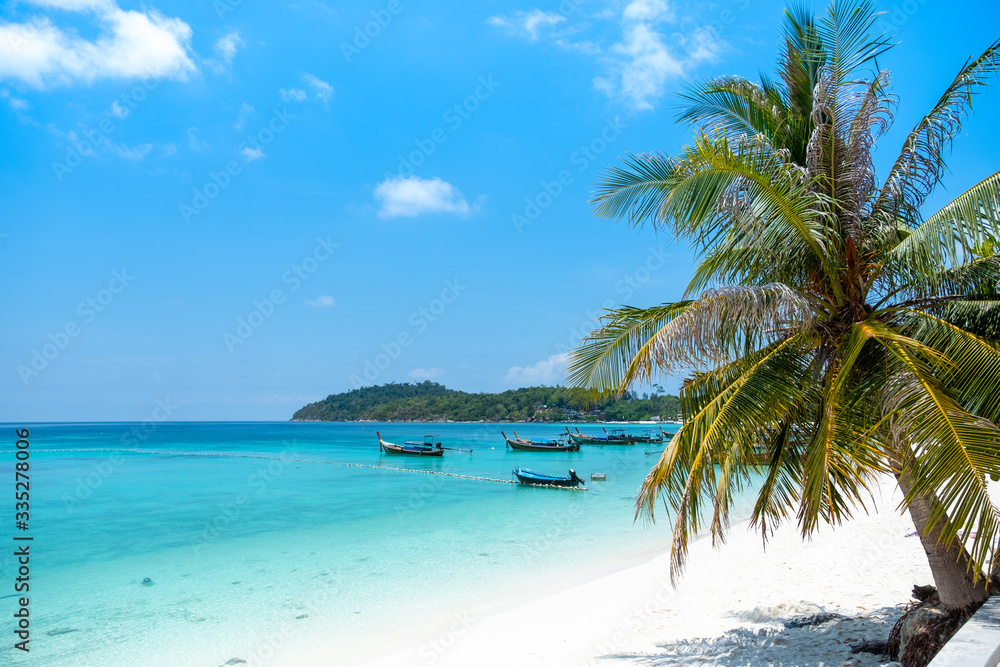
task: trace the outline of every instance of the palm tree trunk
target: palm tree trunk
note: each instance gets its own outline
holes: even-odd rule
[[[977,581],[973,581],[975,570],[970,567],[970,556],[958,539],[947,542],[940,541],[942,527],[940,521],[931,531],[927,530],[937,500],[934,495],[917,497],[909,504],[908,509],[925,552],[942,604],[952,609],[962,609],[983,603],[989,596],[988,579],[980,574]],[[899,486],[905,495],[912,489],[911,465],[908,461],[896,475]]]

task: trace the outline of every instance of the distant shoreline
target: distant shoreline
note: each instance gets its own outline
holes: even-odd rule
[[[418,384],[398,383],[358,388],[344,393],[333,394],[304,406],[291,414],[291,421],[337,421],[493,423],[597,423],[666,421],[682,414],[679,396],[657,393],[639,395],[631,392],[620,395],[593,397],[566,387],[527,387],[496,393],[471,393],[450,389],[438,383],[426,381]]]
[[[673,421],[650,421],[646,420],[632,421],[553,421],[491,420],[375,420],[360,419],[356,420],[293,419],[287,422],[311,423],[435,423],[478,424],[482,423],[489,424],[530,424],[561,425],[566,424],[583,425],[637,425],[656,426],[681,425]]]

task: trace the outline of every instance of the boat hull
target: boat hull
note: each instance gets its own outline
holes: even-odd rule
[[[526,469],[518,468],[514,468],[513,473],[520,483],[523,484],[569,488],[576,487],[584,482],[571,471],[573,476],[569,477],[559,477],[541,474]]]
[[[383,452],[387,454],[398,455],[425,456],[435,456],[439,457],[443,456],[443,450],[439,449],[408,448],[403,446],[385,443],[382,443]]]

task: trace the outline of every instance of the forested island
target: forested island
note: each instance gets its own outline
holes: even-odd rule
[[[291,421],[451,421],[524,422],[559,421],[638,421],[659,418],[665,420],[676,418],[680,410],[679,398],[673,395],[656,393],[639,395],[630,393],[620,398],[608,398],[590,404],[582,403],[572,390],[562,387],[529,387],[497,393],[470,393],[449,389],[438,383],[426,381],[421,383],[397,383],[361,388],[338,394],[305,406],[294,413]]]

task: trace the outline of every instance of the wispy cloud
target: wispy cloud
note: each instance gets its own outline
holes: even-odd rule
[[[265,158],[266,154],[259,148],[247,146],[240,151],[240,154],[246,162],[251,162],[260,159]]]
[[[524,367],[516,366],[509,369],[506,375],[506,380],[529,385],[558,383],[563,381],[570,355],[566,353],[553,355],[532,365]]]
[[[611,8],[586,16],[560,14],[533,9],[488,18],[490,24],[503,27],[530,41],[537,41],[541,38],[560,47],[574,50],[592,57],[603,72],[593,79],[593,86],[613,99],[617,99],[638,110],[652,109],[655,102],[664,95],[670,82],[687,76],[700,63],[714,59],[723,46],[717,35],[705,27],[689,29],[685,32],[667,32],[679,22],[666,0],[633,0],[621,8]],[[583,39],[583,34],[595,33],[592,39]]]
[[[308,94],[304,90],[295,88],[286,89],[282,88],[279,92],[283,101],[288,102],[301,102],[305,100]]]
[[[244,44],[237,31],[233,31],[218,39],[213,49],[226,64],[231,64],[239,47]]]
[[[564,15],[553,12],[548,12],[537,9],[533,9],[529,11],[517,11],[510,15],[497,15],[491,16],[486,20],[492,25],[506,28],[517,34],[525,36],[531,41],[537,41],[540,30],[553,27],[563,23],[567,20]]]
[[[6,99],[10,108],[16,111],[26,111],[30,109],[30,105],[26,100],[10,95],[9,91],[3,89],[0,93],[0,98]]]
[[[622,16],[622,39],[611,47],[610,76],[594,78],[595,86],[610,96],[627,98],[636,109],[652,109],[652,102],[665,94],[668,82],[682,77],[701,62],[713,59],[719,48],[707,30],[699,29],[685,35],[673,35],[674,49],[669,48],[664,35],[659,29],[660,24],[675,20],[666,3],[661,0],[636,0],[626,6]]]
[[[256,113],[254,107],[245,102],[241,106],[236,120],[233,127],[238,131],[243,130],[247,117]]]
[[[29,125],[37,125],[39,124],[30,117],[29,113],[31,106],[28,101],[10,94],[8,90],[0,90],[0,98],[5,100],[10,108],[22,123]]]
[[[85,84],[104,79],[169,78],[185,81],[189,74],[197,70],[189,55],[192,31],[189,25],[179,19],[165,17],[154,9],[122,11],[112,0],[34,0],[32,4],[68,12],[89,14],[91,27],[100,31],[93,41],[80,37],[76,29],[56,27],[51,16],[39,19],[30,23],[0,23],[0,79],[15,79],[35,88],[49,88],[62,85]]]
[[[209,60],[205,62],[215,71],[220,73],[226,71],[232,64],[238,50],[244,43],[238,32],[234,30],[219,38],[214,45],[213,50],[216,56],[216,60]]]
[[[126,118],[130,112],[129,108],[123,107],[116,99],[111,105],[109,110],[111,114],[117,118],[122,119]]]
[[[414,176],[398,176],[384,180],[375,187],[373,196],[381,202],[379,216],[383,218],[412,217],[427,213],[453,213],[466,216],[473,210],[457,188],[439,178],[424,179]]]
[[[111,142],[111,145],[116,154],[123,158],[133,160],[142,160],[153,148],[153,144],[145,143],[130,147],[125,144],[119,144]]]
[[[208,143],[200,139],[197,135],[197,127],[190,127],[187,132],[188,144],[191,149],[197,151],[201,151],[210,147]]]
[[[49,133],[72,146],[75,151],[84,156],[93,157],[109,154],[128,160],[138,161],[143,159],[155,148],[153,143],[144,143],[131,146],[113,141],[107,135],[96,133],[85,126],[79,125],[77,130],[62,131],[53,124],[48,124],[47,129]]]
[[[334,90],[331,84],[309,73],[305,73],[302,78],[306,83],[314,92],[314,98],[322,101],[325,106],[329,106],[329,101],[333,94]]]
[[[323,295],[314,300],[307,300],[306,303],[311,306],[316,307],[322,308],[331,307],[335,305],[335,300],[333,296]]]

